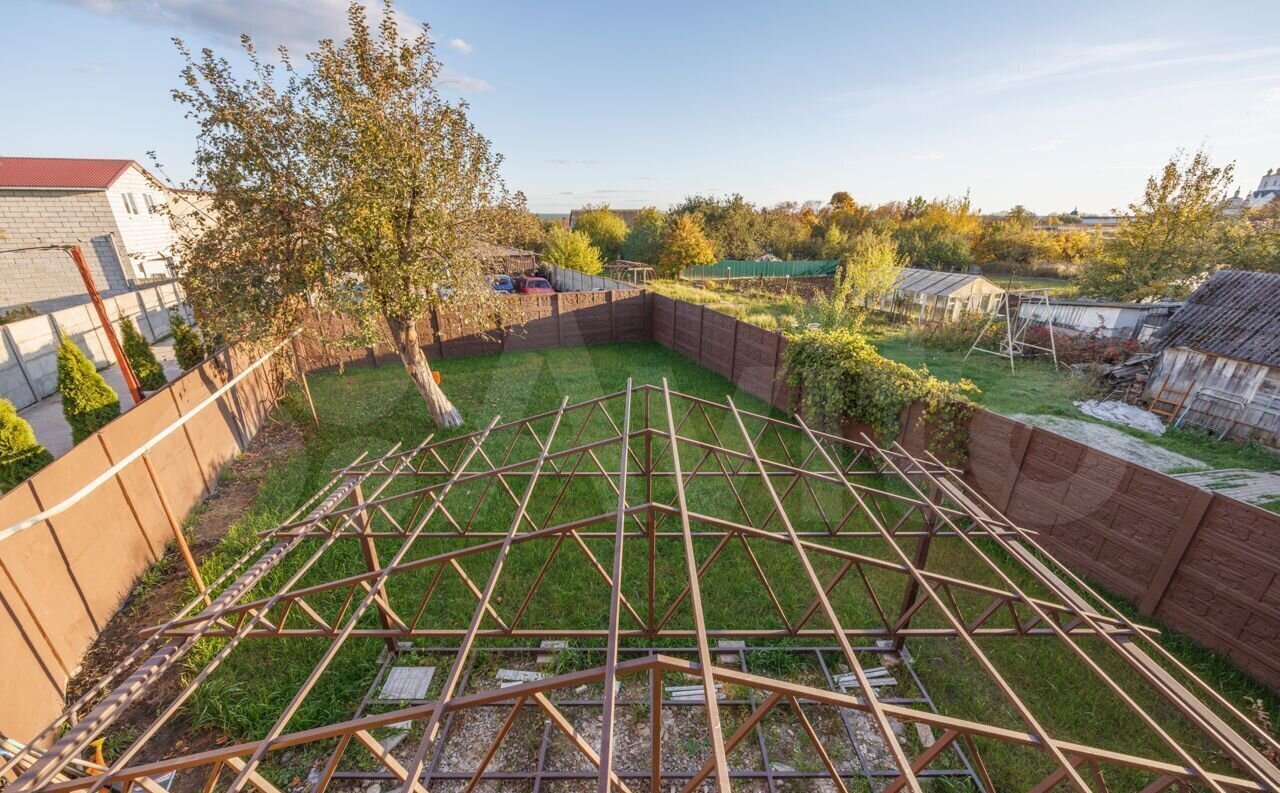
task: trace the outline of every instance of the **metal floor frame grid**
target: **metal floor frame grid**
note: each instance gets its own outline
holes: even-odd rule
[[[804,709],[819,706],[859,712],[881,737],[894,766],[879,783],[886,792],[917,791],[953,756],[961,756],[976,788],[995,790],[976,743],[995,741],[1042,754],[1051,769],[1033,790],[1111,791],[1108,778],[1124,768],[1143,777],[1143,793],[1171,790],[1280,790],[1277,740],[1153,640],[1154,630],[1133,623],[973,490],[957,471],[931,456],[814,430],[801,419],[783,420],[647,384],[624,390],[503,424],[497,416],[482,430],[352,462],[171,619],[144,632],[139,646],[0,769],[14,791],[159,791],[157,780],[174,771],[207,790],[279,792],[263,773],[283,749],[315,745],[328,757],[309,788],[326,791],[356,755],[407,793],[428,791],[454,714],[474,708],[507,707],[507,713],[464,789],[476,789],[519,714],[533,707],[589,762],[598,792],[633,790],[615,765],[613,737],[617,680],[647,674],[650,694],[649,789],[665,789],[662,745],[663,675],[686,675],[701,684],[709,753],[700,770],[678,777],[684,790],[721,789],[758,776],[731,766],[728,755],[777,709],[786,708],[805,730],[829,784],[844,792],[848,781],[812,730]],[[256,739],[179,756],[150,742],[242,642],[324,638],[328,646],[266,734]],[[348,640],[384,642],[389,652],[414,639],[451,643],[457,650],[434,699],[313,728],[290,730],[294,717]],[[1133,719],[1123,730],[1146,730],[1163,746],[1161,759],[1056,737],[979,642],[1050,642],[1075,662],[1089,684],[1122,703]],[[895,652],[918,637],[953,641],[1018,723],[996,725],[877,695],[857,648],[882,642]],[[553,637],[601,644],[602,664],[498,689],[466,690],[474,652]],[[834,648],[856,681],[856,694],[813,686],[716,665],[717,638]],[[93,741],[144,700],[149,683],[178,671],[197,643],[214,637],[225,640],[110,765],[86,776],[83,757]],[[609,594],[549,615],[534,607],[561,548],[579,549],[578,567]],[[743,569],[772,625],[717,602],[715,561],[732,547],[750,564]],[[599,739],[585,740],[552,696],[597,681],[602,686]],[[311,572],[338,543],[358,545],[364,570],[336,579]],[[386,751],[372,730],[407,721],[424,725],[410,758]],[[979,566],[981,582],[930,565],[930,546],[948,542]],[[718,686],[748,689],[752,712],[730,732],[721,716]],[[1199,738],[1195,745],[1180,741],[1142,704],[1154,701],[1175,709]],[[549,549],[540,569],[513,584],[522,595],[502,600],[502,582],[531,549]],[[924,724],[938,736],[932,745],[908,754],[894,730]],[[784,603],[774,586],[781,574],[804,593],[804,611]],[[1206,768],[1206,745],[1231,764],[1230,773]],[[414,543],[429,538],[446,550],[414,556]],[[1101,652],[1125,670],[1123,683],[1094,657]],[[691,645],[693,658],[676,657],[662,647]],[[516,772],[537,785],[546,774],[532,767]],[[566,496],[571,487],[593,495],[587,505]],[[588,541],[608,539],[612,547],[597,557]],[[273,570],[282,585],[262,587]],[[781,775],[765,772],[770,788]]]

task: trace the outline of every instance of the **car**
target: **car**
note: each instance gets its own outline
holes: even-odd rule
[[[517,293],[522,294],[554,294],[555,290],[547,279],[538,277],[524,277],[516,280],[515,287]]]
[[[507,295],[514,293],[516,288],[512,279],[509,275],[501,274],[487,276],[487,280],[492,289],[497,292]]]

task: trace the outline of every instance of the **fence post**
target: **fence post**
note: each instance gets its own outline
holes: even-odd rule
[[[553,314],[556,318],[557,338],[557,347],[563,347],[563,321],[560,306],[560,293],[552,294],[552,301]]]
[[[207,605],[211,603],[211,599],[201,577],[197,564],[187,543],[180,524],[177,519],[166,496],[150,459],[149,453],[143,453],[142,459],[151,481],[159,498],[163,511],[171,529],[180,552],[191,576],[200,594]]]
[[[995,501],[995,504],[1001,513],[1006,512],[1016,487],[1017,481],[1034,432],[1034,427],[1022,423],[1020,435],[1016,443],[1010,465],[1001,493]]]
[[[730,355],[730,369],[729,378],[730,382],[737,384],[736,377],[736,351],[738,331],[742,321],[735,319],[733,326],[733,331],[731,336]]]
[[[616,343],[618,339],[616,324],[616,308],[614,304],[614,291],[610,290],[606,292],[606,301],[609,308],[611,333],[610,341]]]
[[[1178,530],[1171,539],[1150,584],[1138,605],[1140,615],[1150,616],[1155,613],[1171,581],[1201,525],[1214,499],[1214,493],[1208,490],[1197,488],[1184,510]]]

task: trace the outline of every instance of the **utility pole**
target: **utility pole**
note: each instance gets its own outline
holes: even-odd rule
[[[135,404],[141,403],[143,396],[139,383],[120,345],[100,295],[84,259],[80,246],[76,244],[66,248],[77,267],[84,282],[86,290],[96,310],[115,357]]]

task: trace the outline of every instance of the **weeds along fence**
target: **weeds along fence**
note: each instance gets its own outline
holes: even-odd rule
[[[149,565],[160,559],[175,536],[169,513],[179,521],[214,489],[220,471],[252,440],[283,393],[284,380],[293,370],[289,344],[283,343],[264,356],[242,348],[225,349],[155,393],[0,499],[0,649],[4,679],[0,687],[0,732],[22,741],[43,727],[63,709],[67,684],[83,655]]]
[[[93,305],[85,304],[0,325],[0,394],[21,409],[57,392],[56,349],[63,335],[69,336],[100,369],[115,362],[101,322]],[[130,318],[150,342],[169,335],[169,311],[179,309],[190,319],[184,296],[177,282],[169,282],[103,299],[107,313],[119,334],[119,319]]]

